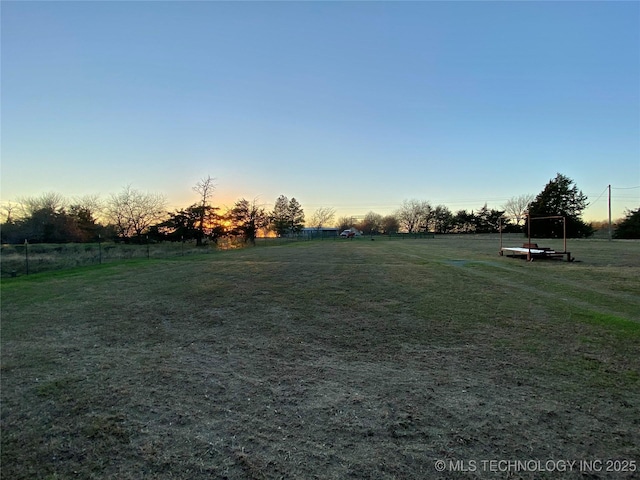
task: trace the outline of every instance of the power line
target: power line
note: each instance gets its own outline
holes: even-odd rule
[[[598,197],[597,199],[589,203],[590,206],[593,205],[600,200],[605,193],[609,188],[609,186],[607,186]]]

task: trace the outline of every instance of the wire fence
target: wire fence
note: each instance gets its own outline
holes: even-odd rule
[[[202,246],[187,242],[171,242],[136,244],[114,243],[109,242],[95,243],[39,244],[3,244],[0,249],[1,276],[5,278],[90,265],[96,265],[118,261],[138,259],[153,259],[177,257],[198,254],[206,254],[225,249],[238,248],[239,243],[231,239],[217,243],[212,243]]]
[[[198,247],[195,242],[123,243],[104,242],[98,243],[34,244],[3,244],[0,249],[1,278],[9,278],[50,271],[60,270],[83,266],[98,265],[117,261],[151,259],[163,259],[215,253],[220,251],[243,248],[253,245],[259,247],[284,245],[297,242],[320,241],[344,241],[368,239],[389,240],[422,239],[433,238],[433,234],[426,233],[381,235],[362,235],[352,238],[343,238],[337,234],[321,234],[278,237],[261,237],[256,239],[255,244],[245,242],[242,238],[225,237]]]
[[[488,251],[494,248],[498,250],[499,246],[519,246],[528,239],[521,233],[457,234],[437,234],[420,232],[377,235],[358,235],[352,238],[346,238],[333,234],[311,235],[303,234],[279,237],[257,237],[254,244],[239,237],[225,237],[198,247],[195,242],[151,242],[142,244],[105,242],[99,243],[33,244],[3,244],[0,248],[1,275],[3,279],[72,268],[133,260],[142,261],[156,259],[164,259],[213,254],[227,250],[251,247],[264,248],[303,242],[359,242],[375,240],[381,242],[401,242],[407,240],[423,240],[430,244],[429,239],[437,239],[436,244],[443,242],[486,243]],[[560,252],[562,243],[561,239],[543,239],[544,246],[554,248]],[[594,240],[605,240],[606,236],[599,237],[594,236]]]

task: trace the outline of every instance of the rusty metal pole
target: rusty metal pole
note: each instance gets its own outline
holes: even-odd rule
[[[528,234],[528,249],[527,260],[531,262],[531,219],[529,214],[527,214]]]
[[[609,222],[608,229],[608,236],[609,236],[608,240],[611,241],[612,239],[612,228],[611,207],[611,186],[609,183],[608,188],[608,224]]]

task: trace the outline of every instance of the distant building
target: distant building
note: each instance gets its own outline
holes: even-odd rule
[[[328,227],[314,228],[316,227],[307,227],[302,229],[300,233],[301,235],[311,239],[316,238],[333,238],[338,236],[340,232],[338,228]]]

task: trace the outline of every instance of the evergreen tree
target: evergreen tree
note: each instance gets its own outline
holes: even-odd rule
[[[232,234],[242,235],[245,241],[254,244],[259,229],[265,227],[268,223],[268,216],[263,208],[257,205],[256,201],[250,202],[244,198],[237,201],[232,209],[228,212],[228,218],[233,225]]]
[[[288,209],[289,221],[289,229],[291,233],[296,234],[303,230],[305,218],[303,209],[300,203],[294,198],[292,198],[289,203]]]
[[[614,234],[614,238],[627,239],[640,239],[640,208],[628,212],[626,217],[617,227]]]
[[[439,233],[443,234],[451,231],[453,227],[453,215],[447,207],[443,205],[439,205],[435,207],[433,217],[433,224],[432,228],[434,233]]]
[[[276,200],[273,211],[271,212],[270,219],[272,227],[277,236],[283,236],[287,234],[289,230],[289,201],[287,197],[281,194]]]
[[[504,215],[504,211],[493,209],[489,209],[486,203],[475,215],[474,221],[475,225],[475,233],[491,233],[498,232],[499,228],[500,220]]]
[[[198,227],[200,216],[200,207],[197,205],[193,205],[185,209],[179,210],[174,213],[169,213],[169,218],[165,221],[154,226],[157,232],[159,239],[167,239],[171,241],[189,240],[196,239],[196,242],[200,236],[200,231]]]
[[[295,234],[301,231],[304,225],[304,212],[298,201],[293,197],[290,201],[286,196],[282,195],[276,200],[273,210],[270,215],[270,220],[272,228],[278,236],[282,236],[290,234]]]
[[[588,204],[586,196],[578,189],[573,180],[566,176],[558,173],[556,177],[550,180],[541,193],[539,193],[529,206],[529,214],[532,220],[531,224],[531,236],[541,238],[558,238],[563,236],[563,224],[562,219],[533,220],[537,217],[556,216],[564,216],[566,220],[566,235],[570,238],[576,238],[587,237],[593,234],[593,228],[581,220],[581,214]],[[524,233],[527,234],[527,228]]]
[[[89,242],[93,241],[97,238],[100,227],[95,218],[91,209],[85,206],[76,204],[70,206],[69,216],[75,225],[74,234],[77,239],[73,241]]]
[[[451,222],[453,229],[455,233],[473,233],[475,230],[475,215],[473,211],[469,212],[463,209],[457,212],[453,217]]]

